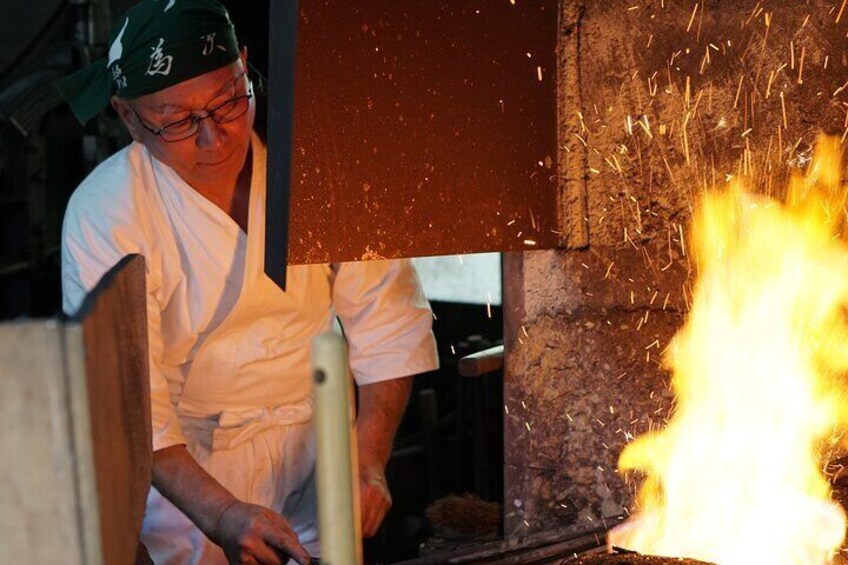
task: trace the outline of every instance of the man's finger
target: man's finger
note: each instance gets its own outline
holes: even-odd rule
[[[373,510],[372,493],[372,489],[368,487],[367,483],[361,484],[360,513],[361,535],[366,538],[371,537],[370,527],[371,521],[371,517]]]
[[[267,541],[275,548],[283,552],[300,563],[308,565],[311,561],[311,558],[306,550],[299,542],[297,535],[291,528],[288,522],[280,515],[270,511],[264,516],[267,520],[263,529],[263,534]]]
[[[384,506],[377,506],[375,505],[369,514],[368,521],[363,529],[365,537],[371,537],[376,534],[384,518],[388,508]]]
[[[363,537],[370,537],[376,534],[386,514],[391,506],[391,500],[382,489],[372,487],[366,485],[363,489],[363,495],[361,507],[361,519],[362,533]]]
[[[295,560],[302,565],[309,565],[311,558],[306,550],[299,542],[295,534],[289,530],[278,529],[270,527],[263,532],[263,537],[269,545]]]
[[[283,565],[283,562],[279,555],[268,545],[261,543],[252,549],[256,562],[260,565]]]

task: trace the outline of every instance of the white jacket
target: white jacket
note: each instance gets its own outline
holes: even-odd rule
[[[306,400],[311,394],[310,345],[313,337],[329,329],[336,313],[341,320],[350,348],[351,367],[358,385],[429,371],[438,367],[431,312],[411,263],[407,260],[297,266],[288,268],[286,293],[263,274],[264,241],[265,147],[253,136],[253,169],[247,235],[228,215],[186,184],[172,169],[153,158],[144,146],[135,142],[98,166],[73,194],[65,216],[62,243],[62,275],[65,312],[72,316],[101,277],[125,255],[135,253],[145,256],[147,275],[150,376],[154,451],[185,442],[178,419],[249,413]]]

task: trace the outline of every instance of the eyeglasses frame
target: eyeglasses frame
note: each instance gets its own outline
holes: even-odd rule
[[[217,124],[227,123],[236,119],[242,116],[247,112],[247,108],[241,113],[224,121],[217,120],[215,112],[225,106],[245,98],[249,101],[254,95],[252,82],[248,79],[247,93],[236,96],[221,103],[210,109],[204,109],[206,115],[200,115],[194,114],[186,118],[165,124],[157,129],[153,129],[145,123],[143,118],[131,104],[128,104],[137,118],[141,126],[150,133],[159,137],[166,143],[173,143],[186,140],[196,135],[200,128],[200,122],[210,117]],[[195,128],[188,134],[178,139],[168,139],[162,134],[165,129],[184,122],[192,121],[196,124]],[[235,85],[237,88],[238,83],[247,73],[246,69],[240,75],[235,78]]]

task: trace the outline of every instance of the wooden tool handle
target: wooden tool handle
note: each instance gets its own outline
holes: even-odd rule
[[[502,369],[503,365],[504,347],[502,344],[464,357],[459,360],[458,368],[460,375],[467,377],[476,377]]]

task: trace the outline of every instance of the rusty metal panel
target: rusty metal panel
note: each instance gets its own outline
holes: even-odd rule
[[[555,0],[422,1],[410,0],[341,2],[336,0],[302,0],[298,28],[289,264],[553,247],[557,245],[556,59],[557,4]]]

